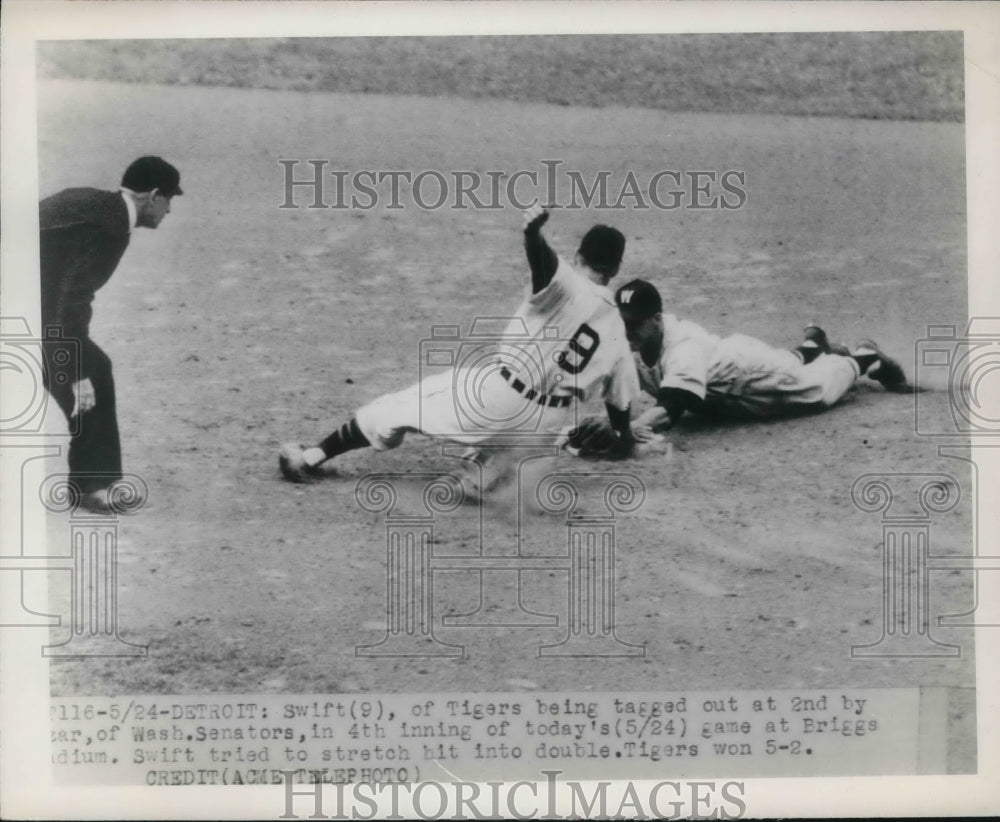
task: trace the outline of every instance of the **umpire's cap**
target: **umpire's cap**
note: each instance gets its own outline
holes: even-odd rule
[[[168,197],[184,194],[179,184],[180,175],[177,169],[168,162],[157,156],[143,156],[132,162],[125,171],[121,182],[121,186],[135,192],[148,192],[156,189]]]
[[[631,320],[644,320],[662,312],[662,300],[657,288],[647,281],[640,279],[635,279],[620,287],[616,293],[616,303],[620,311]]]
[[[594,270],[612,277],[617,271],[623,256],[625,245],[625,239],[621,232],[614,228],[604,225],[595,225],[583,236],[578,252],[579,256]]]

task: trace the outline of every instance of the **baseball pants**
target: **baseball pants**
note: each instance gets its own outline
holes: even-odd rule
[[[407,433],[414,432],[471,446],[538,444],[555,444],[563,430],[575,424],[578,405],[575,401],[567,405],[551,406],[523,396],[501,374],[499,367],[480,369],[454,369],[430,376],[402,391],[385,395],[359,409],[356,415],[358,427],[376,450],[398,448]]]
[[[839,401],[854,384],[860,375],[860,368],[853,358],[834,355],[821,355],[806,365],[792,351],[775,348],[757,339],[744,335],[733,335],[722,340],[716,350],[709,371],[705,401],[707,410],[753,417],[771,417],[825,410]]]
[[[94,389],[95,404],[74,422],[72,418],[75,401],[72,381],[60,382],[51,377],[60,370],[50,361],[51,351],[50,346],[42,346],[45,353],[45,387],[63,412],[72,432],[68,457],[70,479],[84,494],[107,487],[122,477],[122,463],[120,439],[116,413],[116,399],[111,360],[105,352],[89,338],[81,339],[78,351],[79,365],[71,364],[70,368],[62,367],[63,372],[78,373],[81,379],[89,379]]]

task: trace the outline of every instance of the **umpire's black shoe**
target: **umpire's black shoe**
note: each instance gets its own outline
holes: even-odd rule
[[[146,504],[146,497],[131,484],[116,482],[104,488],[94,490],[81,495],[76,506],[90,513],[113,516],[135,514]]]

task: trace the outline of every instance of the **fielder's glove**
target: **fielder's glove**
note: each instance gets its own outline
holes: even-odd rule
[[[624,459],[631,455],[634,446],[633,442],[624,440],[619,433],[615,431],[607,421],[597,417],[590,417],[585,419],[567,435],[567,445],[578,452],[581,457],[590,458],[615,459]]]

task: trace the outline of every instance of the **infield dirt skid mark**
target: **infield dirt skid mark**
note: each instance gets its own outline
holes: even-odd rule
[[[698,530],[699,543],[698,550],[700,554],[710,554],[735,564],[755,567],[760,565],[762,561],[766,562],[770,560],[767,555],[760,551],[746,550],[742,548],[738,548],[731,544],[730,540],[717,532],[713,532],[706,528],[702,528]]]
[[[878,555],[873,552],[871,557],[862,556],[858,548],[854,547],[849,551],[844,551],[844,530],[833,527],[826,527],[812,523],[796,538],[789,538],[787,530],[779,533],[773,528],[749,525],[740,530],[741,545],[755,545],[761,559],[775,565],[787,565],[789,560],[806,558],[831,567],[842,568],[846,565],[851,566],[850,570],[871,578],[881,578],[882,566]],[[870,540],[872,544],[878,543],[880,534],[878,525],[874,521]]]
[[[670,579],[702,596],[715,597],[721,597],[730,591],[730,588],[717,584],[709,579],[707,575],[683,571],[675,569],[670,572]]]

